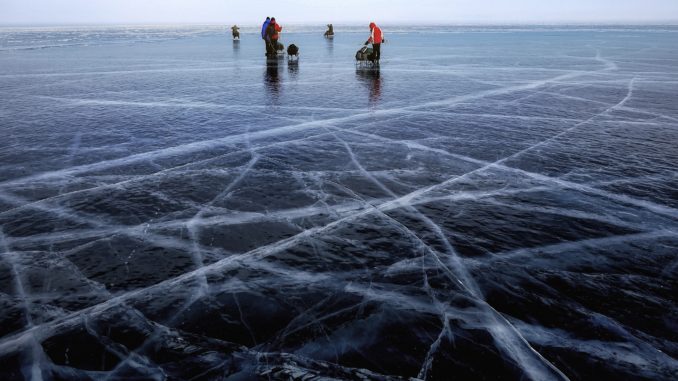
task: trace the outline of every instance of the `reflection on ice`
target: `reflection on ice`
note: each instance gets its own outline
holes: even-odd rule
[[[280,65],[277,60],[268,60],[265,75],[265,89],[270,100],[272,104],[278,104],[281,93],[280,69]]]
[[[296,65],[284,59],[267,61],[257,34],[243,27],[242,41],[228,48],[229,35],[208,28],[77,31],[2,32],[25,41],[4,46],[13,53],[0,53],[2,156],[0,178],[0,378],[217,379],[450,379],[637,379],[670,380],[676,377],[675,282],[678,265],[678,150],[675,30],[638,28],[619,30],[508,30],[494,28],[394,33],[378,69],[354,69],[353,48],[364,36],[340,29],[332,42],[318,34],[286,33],[283,38],[300,46],[304,57]],[[23,49],[36,45],[36,32],[46,42],[67,38],[69,46]]]
[[[240,41],[239,39],[237,40],[233,40],[233,49],[234,55],[235,57],[239,56],[240,50]]]
[[[381,97],[381,93],[382,81],[380,70],[379,68],[362,68],[360,67],[356,69],[356,74],[361,83],[368,89],[369,95],[369,101],[370,107],[374,107],[378,105]]]
[[[326,40],[326,44],[325,44],[329,58],[334,56],[334,39],[332,38],[327,38]]]
[[[288,61],[287,65],[288,67],[289,77],[292,81],[298,79],[299,69],[299,60],[297,59],[298,60]]]

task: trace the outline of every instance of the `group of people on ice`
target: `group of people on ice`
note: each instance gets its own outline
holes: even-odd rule
[[[281,25],[277,23],[275,17],[267,17],[261,28],[261,36],[265,43],[267,57],[272,57],[277,55],[279,51],[281,51],[285,48],[279,43],[280,34],[283,29]],[[370,44],[372,45],[372,50],[369,56],[368,60],[374,63],[378,63],[381,55],[381,44],[385,42],[384,36],[382,30],[373,22],[369,24],[370,32],[370,36],[364,45],[366,46]],[[325,37],[333,37],[334,35],[333,25],[329,24]],[[234,39],[236,32],[234,28]]]

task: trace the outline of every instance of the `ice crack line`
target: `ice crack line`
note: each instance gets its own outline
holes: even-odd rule
[[[416,215],[444,244],[448,257],[452,263],[452,270],[445,265],[433,249],[407,227],[377,209],[378,212],[397,225],[398,228],[403,229],[424,245],[437,261],[445,273],[451,274],[452,281],[457,283],[479,302],[481,310],[485,311],[485,319],[489,321],[488,330],[495,340],[499,348],[508,356],[514,359],[527,375],[533,380],[568,379],[565,375],[535,350],[530,345],[508,321],[500,316],[499,312],[487,304],[479,287],[460,259],[456,251],[441,228],[412,205],[408,205],[404,208]],[[397,198],[396,194],[368,172],[358,160],[350,146],[342,139],[335,134],[333,134],[336,139],[344,145],[353,163],[368,179],[393,198]],[[423,374],[425,375],[431,364],[424,366]],[[447,320],[443,323],[447,326]],[[530,349],[525,350],[525,346]]]
[[[371,208],[358,211],[322,227],[309,229],[289,238],[254,250],[243,254],[230,257],[216,263],[190,272],[176,278],[170,279],[146,288],[132,291],[95,306],[74,313],[42,327],[37,327],[25,332],[17,334],[0,341],[0,353],[5,353],[17,343],[25,341],[28,336],[48,333],[43,331],[49,327],[55,327],[72,324],[74,319],[81,313],[101,313],[118,304],[145,293],[190,279],[195,276],[208,271],[225,267],[242,259],[260,257],[262,258],[293,246],[301,240],[314,235],[328,232],[342,225],[346,222],[361,218],[374,212]],[[410,204],[413,199],[454,180],[462,178],[477,170],[458,176],[443,183],[418,190],[394,200],[385,202],[375,207],[383,210],[388,210]]]
[[[343,222],[352,220],[369,214],[371,210],[357,212],[353,214],[320,228],[313,229],[305,231],[294,237],[256,250],[236,257],[241,258],[265,252],[270,254],[286,248],[295,243],[294,241],[303,237],[328,231],[342,224]],[[231,258],[224,261],[218,262],[214,265],[188,273],[184,276],[166,281],[147,289],[139,290],[121,296],[117,299],[106,302],[102,305],[94,306],[89,310],[98,311],[107,308],[106,306],[115,305],[116,300],[125,300],[140,294],[145,291],[166,285],[181,281],[181,279],[189,279],[197,272],[207,271],[211,268],[218,267],[226,263],[230,263],[235,258]],[[413,198],[412,194],[401,197],[399,200],[382,203],[378,207],[384,210],[398,205],[408,199]],[[423,193],[419,191],[415,191],[414,194]],[[431,186],[424,190],[434,189]],[[6,346],[1,346],[6,349]]]
[[[197,222],[201,220],[206,208],[221,200],[231,192],[233,188],[239,184],[244,179],[259,160],[259,155],[252,151],[251,154],[251,159],[246,166],[241,172],[233,181],[229,183],[227,187],[211,201],[202,207],[186,224],[190,236],[193,243],[193,246],[191,251],[194,262],[198,268],[204,265],[202,252],[199,243],[199,232],[200,226]],[[206,277],[200,277],[200,286],[203,292],[207,292],[208,286]]]
[[[77,175],[88,172],[103,170],[144,161],[182,155],[207,150],[250,139],[257,140],[314,128],[321,128],[338,123],[351,122],[381,116],[395,115],[410,110],[416,110],[425,107],[448,106],[468,101],[520,91],[538,88],[553,81],[558,81],[584,75],[584,73],[575,72],[548,79],[537,81],[531,83],[483,91],[473,94],[458,96],[440,101],[436,101],[418,105],[382,110],[376,110],[364,113],[360,113],[344,117],[325,119],[269,129],[255,132],[228,136],[216,139],[206,140],[146,152],[115,159],[52,171],[21,178],[1,182],[0,186],[21,185],[29,182]]]
[[[206,164],[224,158],[233,156],[254,150],[256,151],[297,142],[301,142],[329,134],[326,132],[309,136],[302,138],[268,144],[252,148],[242,149],[201,160],[191,162],[170,168],[148,175],[142,175],[126,180],[110,184],[99,185],[93,187],[60,194],[35,201],[27,202],[20,204],[16,204],[15,208],[0,212],[0,216],[5,216],[23,208],[35,205],[41,205],[47,202],[59,200],[71,196],[87,194],[93,191],[112,189],[124,189],[123,186],[134,184],[174,173],[201,164]]]
[[[9,265],[14,282],[15,291],[21,302],[26,322],[25,329],[31,330],[35,325],[33,324],[30,300],[27,293],[17,264],[13,257],[14,253],[11,252],[8,239],[0,226],[0,249],[5,260]],[[26,343],[29,349],[26,349],[25,358],[21,360],[25,363],[26,372],[30,372],[25,376],[32,381],[42,381],[42,368],[41,364],[44,356],[44,352],[38,340],[34,337],[29,337]]]
[[[567,134],[579,127],[587,124],[600,117],[608,114],[628,101],[632,96],[634,80],[631,80],[629,84],[627,95],[619,102],[600,113],[595,115],[560,132],[547,139],[540,142],[493,163],[490,165],[500,165],[523,154],[534,150],[549,144],[550,143]]]
[[[337,226],[340,223],[347,220],[351,216],[351,219],[359,217],[366,214],[365,212],[361,212],[356,215],[353,215],[331,224],[328,225],[322,228],[307,231],[301,234],[306,235],[314,234],[317,232],[323,232],[328,228]],[[268,247],[264,250],[264,254],[269,250],[276,249],[284,249],[287,243],[292,241],[288,241],[286,242],[279,242],[274,246]],[[129,294],[125,294],[124,297],[119,297],[125,299],[125,298],[140,294],[141,291],[137,292],[136,291]],[[199,272],[207,271],[213,267],[211,266],[197,270]],[[98,306],[98,308],[92,308],[92,310],[98,310],[106,306]],[[190,278],[193,273],[186,274],[186,276]],[[223,262],[218,262],[220,266],[224,264]],[[173,279],[172,282],[179,281],[178,279]],[[181,279],[186,279],[185,277],[181,277]],[[397,201],[401,202],[404,200],[399,200]],[[258,254],[262,254],[259,250]]]
[[[445,150],[426,146],[417,142],[395,140],[372,134],[351,130],[342,129],[342,131],[395,144],[401,144],[411,148],[432,152],[440,154],[471,163],[481,165],[481,167],[473,171],[466,174],[460,179],[453,178],[443,183],[419,190],[416,192],[423,193],[427,193],[432,190],[452,183],[460,180],[469,175],[492,168],[517,173],[533,179],[556,185],[561,188],[572,189],[606,198],[645,209],[658,214],[678,219],[678,210],[668,206],[645,200],[640,200],[626,195],[613,193],[584,184],[556,178],[508,166],[503,163],[512,157],[520,155],[536,147],[545,142],[543,141],[516,153],[506,158],[494,162],[490,162],[461,155],[455,154]],[[586,122],[586,120],[570,128],[570,130]],[[412,195],[418,198],[421,195],[415,195],[413,191]],[[552,137],[546,140],[552,140],[556,137]],[[558,135],[561,135],[566,132],[562,132]]]

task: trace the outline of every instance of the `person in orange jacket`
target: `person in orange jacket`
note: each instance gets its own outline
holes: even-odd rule
[[[279,33],[282,32],[282,28],[276,21],[275,17],[273,17],[270,22],[267,28],[267,36],[270,42],[273,55],[277,50],[278,43],[279,37]]]
[[[380,59],[381,44],[385,41],[382,31],[373,21],[369,24],[371,34],[369,38],[364,45],[372,44],[373,48],[373,56],[372,61],[377,63]]]

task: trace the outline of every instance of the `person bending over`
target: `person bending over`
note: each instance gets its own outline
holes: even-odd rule
[[[372,63],[376,63],[379,62],[380,58],[381,45],[385,40],[381,29],[373,22],[369,24],[370,30],[370,35],[369,39],[365,42],[365,46],[371,43],[373,47]]]

